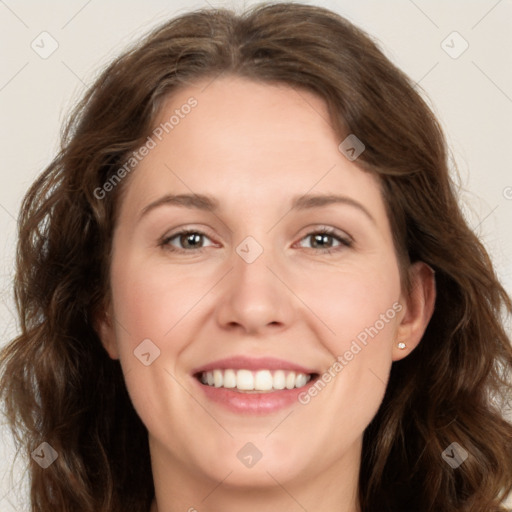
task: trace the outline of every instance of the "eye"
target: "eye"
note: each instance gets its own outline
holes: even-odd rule
[[[310,242],[310,247],[305,247],[309,249],[316,249],[322,253],[330,253],[339,251],[346,247],[351,247],[353,243],[352,239],[350,237],[337,234],[336,230],[326,227],[307,234],[299,243],[301,247],[305,246],[301,242],[309,240]]]
[[[195,230],[184,230],[163,238],[159,244],[161,246],[171,251],[184,252],[199,251],[207,246],[203,245],[205,240],[210,240],[205,233]],[[213,243],[208,244],[213,246]]]
[[[318,230],[310,232],[300,240],[299,246],[308,249],[316,250],[316,252],[326,253],[330,253],[339,251],[346,247],[351,247],[353,243],[352,239],[348,235],[344,236],[340,235],[332,228],[324,227]],[[159,245],[167,250],[178,252],[199,252],[209,246],[215,245],[206,234],[200,231],[188,229],[180,231],[165,237],[160,241]],[[304,242],[309,240],[310,246],[304,246]],[[209,245],[204,245],[206,240],[210,241]]]

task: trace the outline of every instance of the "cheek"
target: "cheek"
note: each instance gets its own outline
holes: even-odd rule
[[[113,310],[115,317],[115,334],[118,352],[128,388],[135,404],[143,410],[155,409],[157,404],[153,402],[151,394],[139,397],[143,392],[169,386],[169,376],[164,370],[175,373],[174,363],[182,349],[180,338],[172,336],[172,330],[186,314],[192,301],[197,301],[197,294],[180,279],[173,279],[172,286],[162,273],[156,272],[154,267],[137,263],[128,259],[117,258],[113,260],[111,280],[113,303]]]
[[[398,266],[390,259],[389,264],[356,266],[325,275],[317,274],[314,288],[310,287],[308,295],[304,287],[301,297],[322,321],[320,340],[332,357],[330,364],[321,377],[326,386],[318,385],[318,392],[312,390],[313,396],[303,396],[303,404],[312,404],[320,410],[329,410],[333,418],[339,418],[341,428],[348,432],[360,433],[369,423],[377,411],[383,398],[392,362],[392,348],[398,324],[398,316],[403,306],[398,301],[400,294],[400,282]]]
[[[322,320],[333,330],[334,335],[324,328],[321,342],[331,355],[331,362],[321,375],[317,384],[298,398],[304,408],[303,413],[304,429],[316,433],[315,441],[311,442],[311,457],[318,459],[318,453],[322,453],[323,464],[333,464],[342,452],[358,440],[379,409],[383,399],[392,362],[391,346],[396,328],[396,319],[401,307],[396,300],[399,295],[399,286],[395,287],[392,279],[376,282],[372,279],[361,279],[350,273],[325,281],[325,293],[312,308],[316,307]],[[329,450],[321,443],[329,439]]]
[[[400,279],[397,265],[390,261],[388,265],[376,266],[359,266],[353,265],[345,269],[327,273],[316,273],[313,284],[310,277],[303,277],[301,297],[322,322],[323,326],[322,338],[333,355],[339,355],[350,349],[354,340],[358,341],[361,347],[369,347],[370,340],[381,341],[374,344],[377,351],[388,343],[384,342],[393,337],[397,323],[397,314],[401,308],[397,301],[400,295]]]
[[[208,281],[199,279],[188,279],[175,270],[171,273],[164,268],[146,263],[134,264],[119,262],[112,276],[112,284],[114,300],[114,310],[118,324],[118,337],[121,341],[120,350],[127,343],[132,351],[143,340],[147,338],[153,340],[161,349],[170,350],[169,343],[166,343],[172,330],[189,312],[208,288]],[[172,350],[180,350],[179,340],[173,340]]]
[[[114,312],[116,319],[116,338],[126,386],[133,404],[139,416],[150,432],[160,433],[162,438],[180,428],[180,423],[172,420],[177,417],[188,417],[198,413],[194,409],[195,404],[176,382],[181,379],[176,364],[182,351],[186,348],[187,338],[180,329],[186,322],[186,315],[205,291],[198,287],[205,287],[206,281],[188,280],[179,276],[178,272],[173,273],[172,277],[157,266],[143,265],[133,261],[118,259],[111,277]],[[167,429],[165,433],[159,431],[163,428]]]

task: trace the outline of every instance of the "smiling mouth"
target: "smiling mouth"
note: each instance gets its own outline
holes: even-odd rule
[[[318,376],[316,373],[309,374],[287,370],[269,370],[265,369],[261,370],[253,371],[246,369],[215,369],[210,371],[199,372],[195,376],[202,384],[211,387],[229,389],[237,392],[246,393],[269,393],[278,391],[295,389],[303,387]]]

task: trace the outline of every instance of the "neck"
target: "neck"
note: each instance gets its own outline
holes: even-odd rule
[[[260,474],[252,473],[257,485],[240,481],[237,467],[229,469],[217,480],[208,475],[186,468],[155,443],[150,441],[152,465],[155,488],[155,499],[149,512],[212,512],[220,510],[224,512],[273,512],[277,510],[285,512],[295,512],[299,510],[325,510],[341,512],[360,512],[358,496],[358,483],[361,447],[361,439],[341,458],[329,467],[300,472],[298,477],[287,479],[285,474],[276,475],[262,466],[259,468]],[[256,465],[251,471],[256,470]]]

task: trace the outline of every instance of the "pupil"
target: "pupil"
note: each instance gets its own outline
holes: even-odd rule
[[[196,245],[200,242],[201,236],[201,235],[194,233],[189,234],[183,235],[182,242],[185,241],[184,246],[192,246]]]
[[[187,234],[182,236],[182,242],[185,241],[184,246],[193,246],[199,244],[201,240],[201,235],[196,233]],[[315,234],[314,237],[314,244],[315,246],[319,245],[324,246],[330,246],[331,244],[329,243],[330,235],[326,234]]]
[[[318,243],[322,244],[322,246],[330,246],[329,242],[328,244],[328,240],[330,237],[330,235],[324,234],[318,234],[314,236],[315,241],[315,245]]]

